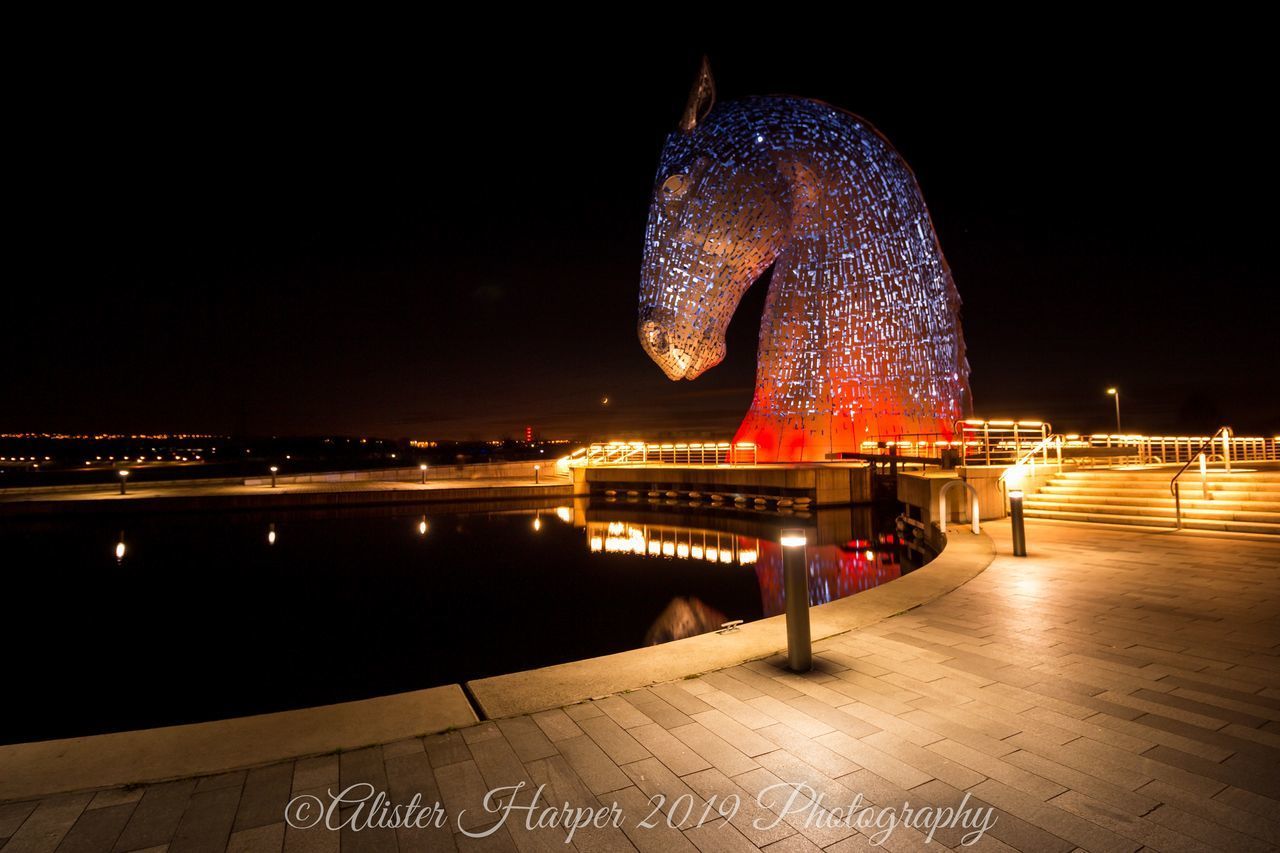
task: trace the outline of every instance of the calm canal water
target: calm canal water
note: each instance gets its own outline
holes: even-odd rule
[[[911,553],[897,545],[892,514],[879,519],[865,506],[787,518],[726,510],[699,513],[670,506],[598,502],[591,505],[501,504],[480,512],[442,506],[260,514],[185,514],[0,521],[7,607],[0,631],[6,651],[6,711],[0,718],[0,742],[8,743],[215,719],[365,698],[601,655],[701,633],[732,619],[753,620],[783,612],[780,528],[808,527],[811,603],[823,603],[892,580],[915,566]]]

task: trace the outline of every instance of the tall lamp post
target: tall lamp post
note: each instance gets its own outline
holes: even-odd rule
[[[1114,397],[1115,401],[1116,429],[1117,434],[1122,434],[1120,410],[1120,396],[1118,388],[1112,387],[1107,389],[1107,394]]]

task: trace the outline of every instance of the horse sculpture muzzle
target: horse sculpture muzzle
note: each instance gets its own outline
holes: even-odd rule
[[[726,350],[723,334],[713,329],[699,331],[677,319],[670,310],[660,307],[649,307],[641,310],[638,326],[638,335],[643,349],[671,380],[694,379],[723,360]]]

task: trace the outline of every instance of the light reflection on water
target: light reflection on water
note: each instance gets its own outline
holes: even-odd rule
[[[919,565],[921,559],[904,546],[897,534],[882,522],[877,526],[868,507],[819,510],[800,518],[751,515],[743,519],[719,510],[697,515],[698,524],[672,522],[668,517],[653,521],[637,508],[612,510],[588,508],[579,525],[585,529],[586,547],[594,554],[638,560],[685,560],[708,567],[747,568],[754,572],[760,595],[762,618],[785,613],[782,547],[778,540],[782,526],[807,525],[813,532],[806,547],[810,606],[824,604],[894,580]],[[653,644],[716,630],[730,617],[694,597],[677,596],[671,602],[647,632],[646,643]]]
[[[736,510],[551,501],[258,512],[93,515],[10,520],[0,524],[0,549],[6,554],[8,595],[21,604],[0,621],[0,644],[16,651],[7,674],[24,700],[0,720],[0,743],[190,722],[359,699],[610,654],[718,629],[727,620],[753,621],[784,612],[780,530],[800,526],[806,531],[811,604],[820,604],[890,580],[911,569],[909,554],[894,543],[892,516],[878,517],[863,507],[784,517]],[[112,652],[138,665],[85,668],[82,655],[108,636]],[[54,631],[61,643],[36,641]]]

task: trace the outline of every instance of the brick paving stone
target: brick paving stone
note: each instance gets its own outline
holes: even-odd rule
[[[630,779],[633,785],[648,797],[670,821],[676,828],[685,829],[693,825],[695,816],[702,813],[707,805],[689,786],[655,758],[650,757],[625,765],[621,768]]]
[[[617,790],[632,784],[628,777],[603,751],[590,737],[584,734],[558,743],[559,750],[590,790],[597,795]]]
[[[465,761],[470,760],[471,754],[460,732],[456,731],[452,731],[424,737],[423,741],[426,752],[433,767],[440,767]]]
[[[623,728],[630,728],[650,723],[654,721],[635,706],[619,696],[612,696],[597,701],[595,705],[617,724]]]
[[[754,792],[748,791],[716,769],[710,768],[683,777],[685,782],[712,807],[712,814],[724,817],[757,847],[762,847],[795,834],[795,830],[787,823],[774,821],[773,814],[756,801]]]
[[[664,816],[660,815],[655,820],[653,813],[654,807],[648,796],[632,785],[611,793],[607,799],[615,801],[624,814],[623,830],[632,844],[642,853],[696,853],[697,849],[685,836],[683,832],[667,823]],[[642,827],[648,820],[652,822]]]
[[[57,853],[98,853],[111,850],[119,838],[137,803],[130,802],[86,811],[80,815],[71,828],[56,846]]]
[[[670,733],[719,770],[729,776],[734,776],[758,766],[757,762],[728,742],[698,723],[694,722],[688,725],[671,729]]]
[[[300,759],[295,763],[292,784],[292,789],[294,793],[314,788],[337,788],[339,781],[339,760],[337,755],[327,755],[312,758]]]
[[[996,758],[951,740],[942,740],[928,746],[929,750],[936,752],[970,769],[1043,800],[1048,800],[1065,791],[1066,787],[1000,758]]]
[[[285,822],[268,825],[237,831],[230,836],[226,849],[226,853],[280,853],[283,849],[286,827]]]
[[[605,753],[614,763],[621,765],[649,757],[649,751],[609,716],[601,716],[582,720],[578,723],[583,730]]]
[[[583,735],[582,729],[561,709],[555,709],[534,714],[532,718],[552,743],[562,740]]]
[[[785,724],[809,737],[814,737],[834,731],[833,727],[813,717],[773,696],[764,695],[748,701],[749,703],[780,722]]]
[[[558,751],[543,731],[532,718],[526,716],[507,719],[498,721],[499,727],[507,741],[521,760],[526,762],[558,754]]]
[[[930,774],[872,746],[867,742],[849,736],[843,732],[834,732],[815,740],[823,745],[851,760],[860,767],[867,767],[887,779],[904,788],[911,788],[933,778]]]
[[[195,780],[179,780],[149,786],[139,801],[115,846],[115,851],[131,851],[168,843],[173,837],[195,787]],[[276,814],[277,820],[283,812],[283,801],[280,812]]]
[[[710,710],[711,706],[701,700],[685,689],[684,681],[671,684],[659,685],[650,688],[651,692],[669,703],[678,710],[686,715]]]
[[[7,839],[15,833],[22,824],[39,804],[38,800],[30,802],[20,802],[5,804],[0,804],[0,839]],[[139,789],[138,797],[142,796]]]
[[[731,717],[718,709],[692,715],[693,720],[727,741],[748,756],[756,756],[777,748],[774,743],[739,721],[742,717]],[[767,715],[760,714],[760,718],[771,720]],[[775,725],[775,720],[767,725]]]
[[[686,744],[660,725],[654,723],[629,730],[630,734],[655,757],[677,775],[681,776],[710,768],[710,763]]]
[[[692,722],[690,717],[665,700],[650,691],[646,690],[633,692],[624,696],[627,701],[633,704],[655,723],[667,729]]]
[[[235,821],[241,794],[240,785],[193,793],[169,846],[170,853],[220,853],[225,849]],[[284,814],[284,804],[273,821],[278,823]]]
[[[286,806],[291,796],[294,771],[292,762],[253,769],[247,773],[234,823],[235,831],[279,822],[283,818]],[[379,755],[378,750],[370,750]]]

